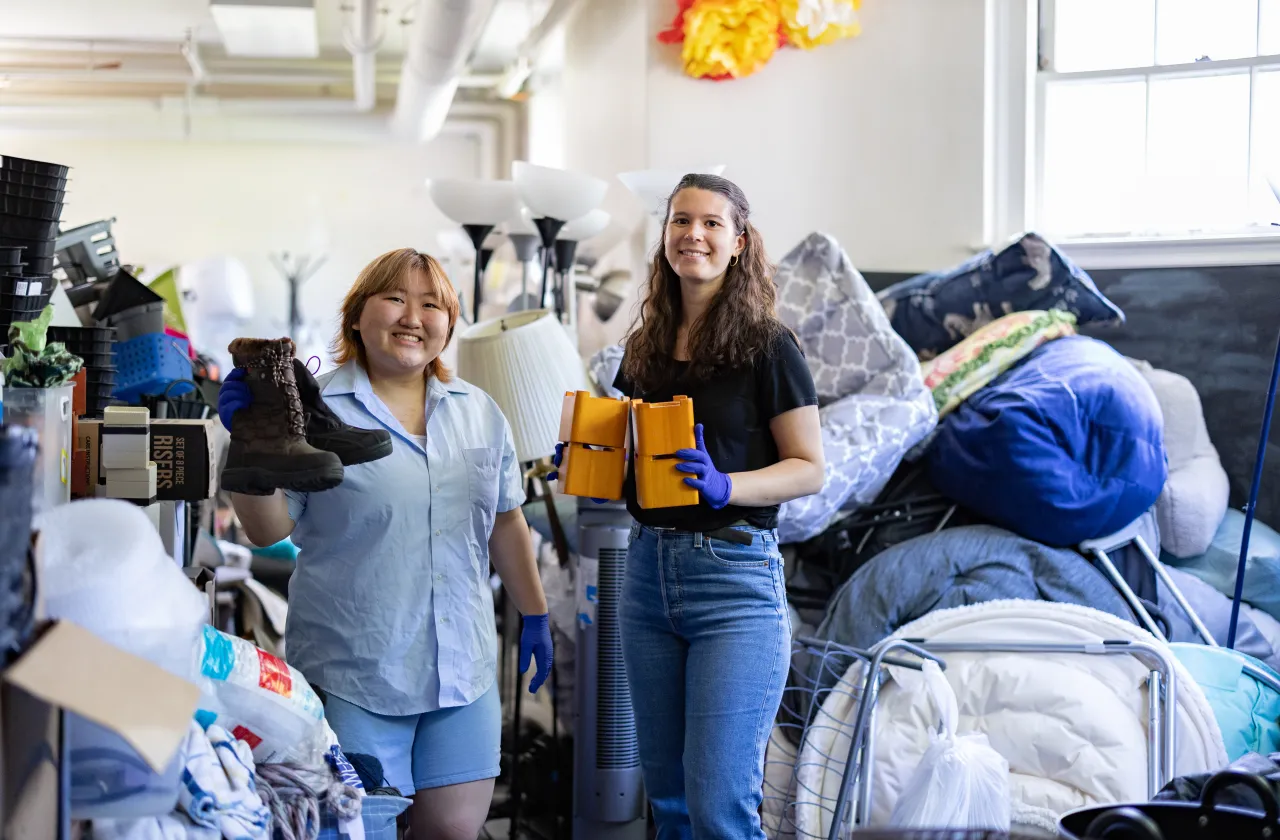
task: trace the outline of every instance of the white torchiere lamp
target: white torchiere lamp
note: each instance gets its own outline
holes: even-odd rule
[[[485,240],[497,225],[509,219],[518,212],[519,206],[515,184],[511,181],[494,180],[428,179],[427,184],[430,197],[444,215],[461,225],[475,248],[475,265],[472,301],[472,322],[478,320],[482,297],[482,279],[486,260],[481,256]]]
[[[521,265],[521,291],[519,297],[511,302],[509,311],[518,311],[528,309],[540,309],[545,304],[540,300],[533,300],[528,290],[529,263],[538,257],[541,240],[541,236],[528,208],[521,206],[518,213],[506,222],[507,238],[511,243],[517,259]]]
[[[701,174],[722,175],[726,167],[722,164],[695,167],[687,170],[663,169],[642,170],[619,173],[617,177],[641,202],[650,219],[649,239],[656,239],[661,230],[665,215],[668,200],[682,178],[687,174]]]
[[[583,173],[536,165],[523,161],[514,161],[512,167],[512,176],[520,199],[529,210],[541,237],[543,248],[543,274],[539,300],[545,302],[552,250],[559,233],[566,223],[584,216],[596,208],[603,202],[608,186],[608,182]]]
[[[572,340],[577,346],[577,291],[574,279],[574,263],[579,242],[593,238],[603,232],[608,226],[611,218],[608,212],[597,208],[582,216],[567,223],[561,230],[555,244],[555,258],[561,299],[557,301],[558,308],[562,307],[567,315],[567,323]]]

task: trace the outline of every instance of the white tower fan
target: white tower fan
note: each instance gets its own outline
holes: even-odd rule
[[[621,502],[598,505],[583,498],[578,514],[580,564],[578,587],[586,587],[587,603],[594,601],[594,615],[579,616],[576,634],[574,757],[573,840],[643,840],[646,836],[646,799],[642,781],[632,706],[623,666],[618,609],[622,588],[629,532],[632,521]]]

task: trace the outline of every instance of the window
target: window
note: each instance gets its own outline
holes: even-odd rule
[[[1280,188],[1280,0],[1040,0],[1039,70],[1036,74],[1034,105],[1035,143],[1031,208],[1038,228],[1060,238],[1195,236],[1250,233],[1280,234],[1280,202],[1271,184]]]

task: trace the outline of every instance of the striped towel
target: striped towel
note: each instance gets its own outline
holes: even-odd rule
[[[270,835],[271,815],[256,790],[252,753],[248,745],[235,739],[219,726],[210,725],[207,732],[193,721],[185,749],[187,759],[183,770],[179,801],[180,806],[197,825],[218,829],[226,840],[266,840]]]

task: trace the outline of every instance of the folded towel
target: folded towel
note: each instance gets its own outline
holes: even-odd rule
[[[186,746],[187,760],[183,770],[179,804],[197,825],[218,829],[226,840],[266,840],[270,835],[271,814],[256,790],[253,759],[249,746],[233,738],[220,727],[211,724],[207,732],[193,722]]]
[[[111,819],[97,819],[92,822],[92,837],[96,840],[218,840],[222,836],[218,830],[195,825],[185,814],[174,813],[159,817],[123,820]]]

